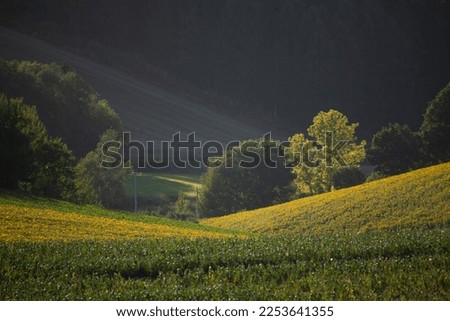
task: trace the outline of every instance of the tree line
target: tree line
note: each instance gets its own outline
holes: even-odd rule
[[[40,195],[83,203],[95,204],[110,207],[122,207],[124,198],[124,185],[128,175],[127,171],[121,168],[112,170],[100,168],[101,146],[106,140],[120,140],[121,120],[106,100],[100,99],[97,93],[70,67],[59,64],[44,64],[36,62],[0,61],[0,143],[2,147],[0,154],[0,188],[23,191],[36,195]]]

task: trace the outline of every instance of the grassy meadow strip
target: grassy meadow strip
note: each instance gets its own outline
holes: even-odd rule
[[[158,198],[169,197],[176,197],[181,192],[191,196],[196,196],[196,187],[201,187],[200,180],[200,174],[189,174],[163,173],[156,172],[154,173],[141,173],[136,176],[136,186],[137,192],[140,197]],[[134,175],[130,175],[125,187],[127,196],[134,196]]]

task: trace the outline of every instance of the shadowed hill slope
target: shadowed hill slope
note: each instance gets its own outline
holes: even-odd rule
[[[132,139],[161,141],[170,139],[176,132],[181,132],[183,139],[186,134],[194,132],[201,141],[214,140],[224,143],[234,140],[239,140],[258,137],[265,133],[244,123],[211,110],[207,106],[186,97],[163,89],[154,84],[141,81],[125,73],[78,56],[32,37],[4,28],[0,26],[0,57],[5,59],[34,60],[45,62],[57,62],[70,64],[101,96],[107,100],[118,113],[122,120],[124,130],[132,132]]]

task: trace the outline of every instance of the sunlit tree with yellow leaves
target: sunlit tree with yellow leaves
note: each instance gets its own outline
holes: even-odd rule
[[[296,134],[289,138],[290,145],[286,151],[292,171],[296,176],[295,182],[300,193],[310,195],[318,194],[329,191],[333,189],[333,175],[346,168],[352,167],[357,168],[365,158],[365,141],[357,142],[357,138],[355,133],[358,123],[350,123],[347,117],[338,111],[334,110],[330,110],[327,112],[321,112],[314,117],[312,125],[307,130],[309,137],[301,133]]]

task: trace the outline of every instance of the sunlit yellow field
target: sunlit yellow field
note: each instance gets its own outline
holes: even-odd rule
[[[434,166],[353,187],[298,200],[275,206],[209,219],[203,220],[202,224],[218,227],[255,232],[265,232],[271,234],[299,233],[304,234],[329,233],[355,233],[373,230],[393,229],[403,227],[436,226],[447,226],[450,222],[450,163]]]
[[[156,224],[85,215],[76,213],[70,213],[60,212],[50,209],[33,208],[6,204],[0,204],[0,242],[31,241],[29,242],[50,241],[70,241],[93,240],[101,241],[120,240],[149,239],[169,237],[186,238],[196,238],[201,237],[214,238],[230,236],[224,233],[213,232],[196,229],[160,224]]]

